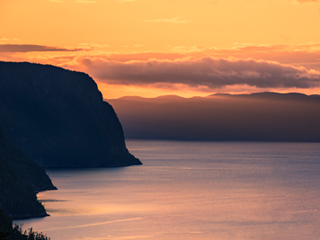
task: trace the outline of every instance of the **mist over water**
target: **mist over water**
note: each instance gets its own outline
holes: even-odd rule
[[[144,165],[123,168],[101,169],[51,170],[47,172],[59,190],[40,193],[38,197],[42,200],[51,217],[15,222],[19,224],[23,223],[23,229],[31,227],[35,230],[45,233],[53,240],[66,240],[143,239],[209,239],[225,240],[229,239],[246,240],[250,239],[315,240],[320,238],[320,143],[264,143],[242,142],[185,142],[128,140],[127,145],[129,150],[144,163]]]

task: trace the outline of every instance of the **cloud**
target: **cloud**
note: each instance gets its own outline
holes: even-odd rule
[[[0,41],[9,41],[11,39],[3,37],[2,37],[1,36]]]
[[[319,0],[295,0],[294,3],[305,3],[316,2]]]
[[[81,43],[77,45],[81,46],[81,48],[86,48],[84,49],[92,50],[94,48],[105,48],[109,47],[109,44],[105,44],[93,43]]]
[[[152,59],[171,60],[185,58],[187,56],[179,53],[169,53],[149,52],[137,52],[139,53],[123,54],[112,54],[105,56],[103,56],[103,59],[110,61],[126,62],[134,60],[146,61]]]
[[[96,3],[96,1],[94,0],[77,0],[77,3]]]
[[[12,39],[4,37],[0,37],[0,44],[1,44],[5,42],[15,41],[19,41],[19,39],[18,38],[14,38]]]
[[[136,48],[140,48],[146,46],[143,44],[134,44],[134,46],[132,47]]]
[[[171,48],[174,52],[185,53],[200,52],[204,50],[204,48],[203,47],[193,46],[169,46],[167,47]]]
[[[122,3],[130,2],[134,2],[136,0],[117,0]]]
[[[84,49],[75,48],[77,49],[70,49],[47,46],[39,45],[20,44],[0,44],[0,52],[25,52],[44,51],[81,51]]]
[[[111,61],[101,58],[96,58],[82,57],[78,59],[79,67],[100,81],[112,84],[141,85],[158,85],[181,84],[192,87],[220,88],[225,86],[244,85],[262,88],[310,88],[320,86],[320,71],[308,70],[302,67],[295,67],[288,65],[284,65],[276,62],[257,60],[234,60],[207,58],[199,58],[176,60],[163,60],[131,61],[127,62]]]
[[[199,57],[197,58],[206,56],[214,58],[224,58],[233,57],[239,59],[248,59],[249,57],[255,59],[279,62],[285,64],[289,64],[293,65],[297,67],[303,66],[309,69],[315,69],[320,71],[320,42],[311,42],[306,44],[294,45],[267,45],[269,44],[261,45],[254,45],[247,43],[235,43],[233,49],[199,48],[197,52],[197,50],[188,52],[188,56]],[[186,51],[183,53],[187,53]]]
[[[96,0],[76,0],[76,3],[96,3]],[[49,0],[47,1],[58,3],[63,3],[66,1],[62,0]]]
[[[144,22],[149,22],[160,23],[164,23],[179,24],[186,24],[194,21],[187,20],[183,20],[179,17],[173,17],[175,18],[165,19],[156,19],[148,20],[144,20]]]

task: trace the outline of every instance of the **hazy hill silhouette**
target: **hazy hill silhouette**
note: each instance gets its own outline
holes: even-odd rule
[[[316,95],[308,96],[303,94],[293,93],[288,94],[270,93],[254,93],[256,94],[244,95],[218,94],[205,97],[184,98],[178,97],[171,97],[145,98],[125,97],[118,99],[109,100],[116,110],[124,128],[127,138],[148,139],[184,140],[207,141],[284,141],[307,142],[320,142],[320,96]]]
[[[125,145],[122,127],[111,105],[104,102],[95,82],[87,74],[65,70],[61,68],[47,65],[24,63],[0,62],[0,121],[9,138],[30,157],[45,167],[111,167],[141,164],[139,160],[130,154]]]

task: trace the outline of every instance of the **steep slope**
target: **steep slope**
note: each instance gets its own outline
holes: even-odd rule
[[[8,139],[0,125],[0,202],[0,209],[2,209],[11,217],[15,219],[20,218],[26,218],[40,216],[47,216],[45,209],[37,199],[36,194],[39,191],[56,189],[45,172],[40,166],[30,159]]]
[[[22,231],[21,226],[19,226],[15,225],[15,227],[11,226],[13,225],[12,219],[0,209],[0,240],[51,240],[47,236],[41,233],[35,232],[31,229],[28,230],[30,231]]]
[[[87,75],[83,73],[70,71],[53,66],[27,63],[0,62],[0,121],[7,134],[25,153],[44,167],[114,167],[141,164],[139,160],[130,154],[126,148],[122,127],[111,105],[102,101],[102,96],[93,80]]]

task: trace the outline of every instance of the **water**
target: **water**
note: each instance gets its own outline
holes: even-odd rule
[[[19,224],[23,223],[23,230],[32,227],[37,231],[46,233],[53,240],[95,240],[118,239],[173,239],[178,240],[183,239],[246,240],[250,239],[313,240],[320,239],[320,143],[259,143],[237,142],[239,143],[146,141],[127,140],[128,149],[143,162],[144,166],[108,169],[52,170],[47,172],[59,190],[40,193],[38,197],[43,201],[50,217],[16,222]]]

